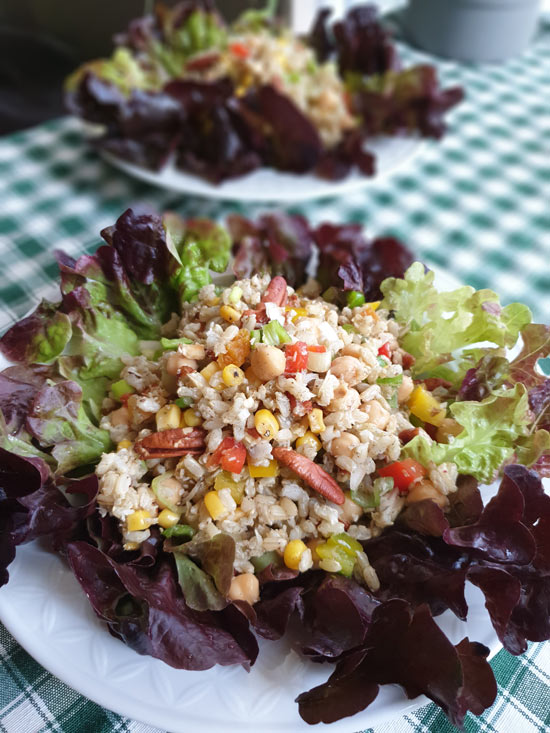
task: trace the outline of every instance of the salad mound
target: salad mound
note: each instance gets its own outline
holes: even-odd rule
[[[60,252],[61,302],[45,302],[1,337],[0,349],[13,364],[0,374],[0,584],[6,583],[17,545],[44,536],[65,556],[98,615],[117,639],[176,668],[199,670],[218,664],[253,665],[258,653],[257,637],[282,638],[292,617],[298,619],[298,644],[305,657],[337,665],[326,683],[297,697],[300,714],[308,723],[330,722],[367,708],[383,684],[400,684],[409,698],[426,693],[460,727],[468,710],[478,715],[495,700],[496,686],[485,647],[467,638],[453,646],[433,619],[447,609],[466,620],[465,581],[481,588],[494,629],[506,650],[521,655],[530,640],[550,639],[549,498],[540,477],[550,475],[549,380],[538,366],[550,353],[549,327],[532,323],[529,309],[519,304],[501,306],[494,292],[463,287],[440,294],[433,277],[396,239],[382,238],[369,242],[355,225],[312,227],[304,218],[272,213],[253,221],[231,216],[226,227],[204,219],[184,219],[127,211],[102,234],[106,244],[75,261]],[[503,479],[496,495],[485,506],[479,486],[500,474]],[[232,252],[232,267],[238,279],[226,282]],[[307,278],[312,260],[318,262],[314,280]],[[211,272],[224,273],[224,284],[213,282]]]
[[[439,89],[435,68],[425,65],[402,69],[396,49],[378,20],[376,8],[368,5],[352,8],[343,20],[329,26],[327,11],[321,11],[308,37],[300,39],[274,19],[276,2],[270,2],[264,11],[246,11],[231,26],[225,23],[211,1],[189,0],[169,9],[157,3],[154,15],[134,20],[125,33],[115,37],[116,48],[111,58],[88,62],[75,71],[66,82],[67,105],[73,113],[105,129],[98,146],[122,158],[157,171],[172,158],[177,167],[217,182],[245,174],[264,165],[298,173],[314,172],[328,179],[345,178],[354,167],[367,176],[375,174],[375,157],[365,149],[370,139],[378,135],[417,135],[438,138],[445,132],[444,114],[463,98],[461,88]]]

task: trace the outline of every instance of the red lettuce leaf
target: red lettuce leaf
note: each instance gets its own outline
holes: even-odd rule
[[[351,715],[368,706],[376,696],[380,684],[400,684],[410,699],[424,693],[443,709],[453,724],[461,726],[470,704],[477,710],[493,701],[496,695],[496,685],[486,658],[489,650],[481,645],[470,645],[469,641],[464,641],[455,648],[435,623],[427,606],[421,606],[413,611],[405,601],[395,599],[380,605],[374,612],[365,643],[349,656],[340,661],[328,682],[297,697],[301,716],[309,723],[325,722],[329,723],[346,715]]]
[[[139,653],[151,655],[178,669],[203,670],[218,664],[223,665],[240,664],[249,665],[255,661],[257,645],[253,636],[241,618],[231,613],[196,612],[188,608],[176,583],[173,566],[166,556],[159,561],[154,569],[146,572],[137,568],[117,563],[99,550],[83,542],[73,542],[66,547],[72,569],[87,595],[97,615],[107,623],[111,633]]]
[[[397,51],[388,33],[379,22],[378,9],[375,5],[362,5],[350,9],[342,20],[334,24],[333,28],[338,66],[342,75],[348,72],[357,72],[367,76],[383,73],[389,70],[394,70],[400,68],[400,63]]]
[[[0,340],[0,351],[11,362],[28,364],[32,363],[43,364],[50,363],[63,352],[71,337],[72,329],[69,317],[58,309],[57,305],[44,300],[40,304],[32,314],[18,322],[5,333]]]
[[[226,222],[234,243],[233,248],[234,257],[233,270],[237,278],[247,278],[257,273],[270,272],[273,276],[282,275],[292,287],[298,287],[306,281],[306,269],[313,253],[313,239],[311,230],[306,219],[298,215],[290,215],[279,212],[260,216],[256,221],[249,220],[239,215],[231,215]]]
[[[546,377],[535,369],[539,360],[550,355],[550,326],[538,324],[529,324],[522,330],[521,335],[523,342],[523,348],[519,355],[511,362],[510,369],[510,376],[513,381],[522,383],[528,388],[540,386],[546,381]]]
[[[390,135],[399,135],[417,133],[424,137],[441,138],[446,130],[444,115],[464,98],[463,90],[458,86],[444,90],[440,89],[435,67],[427,65],[420,65],[400,71],[390,71],[375,77],[365,80],[361,77],[354,76],[349,81],[352,97],[352,109],[361,117],[361,128],[367,137],[383,134]]]

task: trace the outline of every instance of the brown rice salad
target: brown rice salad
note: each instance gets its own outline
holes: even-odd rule
[[[256,276],[236,282],[221,292],[213,284],[203,287],[196,302],[184,305],[180,322],[175,316],[164,328],[167,338],[142,344],[142,356],[123,358],[124,368],[105,403],[101,424],[117,444],[117,451],[103,455],[97,467],[100,512],[118,518],[126,549],[135,549],[150,536],[150,527],[158,523],[167,537],[181,529],[205,541],[224,531],[236,541],[235,574],[229,597],[256,601],[259,596],[255,571],[276,555],[291,569],[303,572],[313,567],[354,576],[375,591],[379,581],[358,541],[371,538],[393,523],[405,504],[432,497],[444,508],[447,494],[457,489],[455,464],[424,467],[410,459],[400,460],[402,445],[420,430],[410,421],[414,414],[425,419],[428,412],[437,431],[453,431],[453,421],[445,417],[445,407],[422,385],[415,385],[407,372],[411,357],[398,346],[399,327],[389,314],[355,293],[342,310],[321,297],[315,281],[294,292],[282,277]]]

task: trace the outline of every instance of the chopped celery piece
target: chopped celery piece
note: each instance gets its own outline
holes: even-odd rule
[[[289,335],[283,327],[277,320],[273,320],[263,327],[262,332],[262,342],[269,345],[276,346],[286,343],[290,343],[291,339]]]
[[[253,348],[258,345],[261,341],[261,330],[259,329],[255,329],[250,332],[250,344],[251,348]]]
[[[341,567],[340,573],[347,577],[351,577],[356,560],[357,552],[362,551],[362,547],[359,542],[344,532],[333,535],[326,542],[316,547],[316,552],[321,559],[328,559],[337,561]]]
[[[183,337],[182,338],[170,339],[165,338],[161,338],[161,345],[164,350],[176,350],[180,344],[193,344],[192,340],[187,338]]]
[[[230,292],[229,298],[229,302],[234,305],[238,303],[241,299],[243,294],[243,290],[238,286],[234,286]]]
[[[376,382],[379,385],[390,385],[397,386],[401,384],[403,380],[403,375],[402,374],[392,377],[382,377],[377,379]]]
[[[356,328],[351,324],[345,324],[341,326],[343,327],[342,328],[349,333],[357,333]]]
[[[162,531],[163,536],[167,538],[175,538],[189,540],[194,536],[195,530],[191,526],[184,524],[178,524],[174,526],[163,530]]]
[[[347,305],[351,308],[359,307],[365,304],[366,300],[364,294],[358,291],[350,291],[347,295]]]
[[[115,400],[120,400],[125,395],[130,394],[134,394],[135,390],[126,380],[122,379],[111,384],[111,392]]]
[[[172,472],[166,472],[166,473],[156,476],[151,483],[151,489],[155,495],[158,503],[161,507],[169,510],[176,514],[181,514],[181,507],[178,507],[175,501],[174,488],[164,485],[164,483],[168,478],[172,478]]]

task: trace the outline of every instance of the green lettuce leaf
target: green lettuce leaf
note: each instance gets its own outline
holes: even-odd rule
[[[57,474],[64,474],[80,466],[96,463],[100,458],[102,453],[110,451],[113,446],[108,432],[97,427],[90,421],[82,406],[82,391],[78,385],[71,381],[60,382],[55,384],[49,380],[37,395],[27,420],[27,426],[32,435],[39,443],[42,448],[52,448],[51,455],[57,460]]]
[[[224,596],[218,591],[211,576],[203,570],[188,556],[179,552],[173,552],[176,565],[178,578],[186,603],[190,608],[196,611],[222,611],[228,603]]]
[[[482,342],[488,342],[497,347],[509,347],[515,344],[520,332],[531,320],[531,314],[527,306],[516,303],[501,307],[497,294],[490,290],[475,290],[469,286],[463,286],[453,291],[439,293],[434,285],[434,272],[425,272],[423,264],[414,263],[406,273],[404,279],[388,278],[381,286],[384,297],[382,307],[391,310],[405,332],[402,341],[402,347],[417,359],[412,371],[415,376],[430,377],[443,377],[458,386],[461,382],[467,369],[474,365],[475,351],[465,357],[459,352]]]
[[[514,388],[498,390],[481,401],[454,402],[450,407],[451,416],[465,429],[448,444],[434,442],[422,435],[416,437],[404,447],[403,453],[425,465],[432,461],[438,465],[444,462],[454,462],[457,466],[459,473],[472,475],[480,481],[487,483],[491,482],[502,465],[511,459],[517,450],[527,465],[531,465],[549,444],[550,434],[543,430],[530,434],[529,427],[530,422],[528,394],[524,385],[516,384]]]

